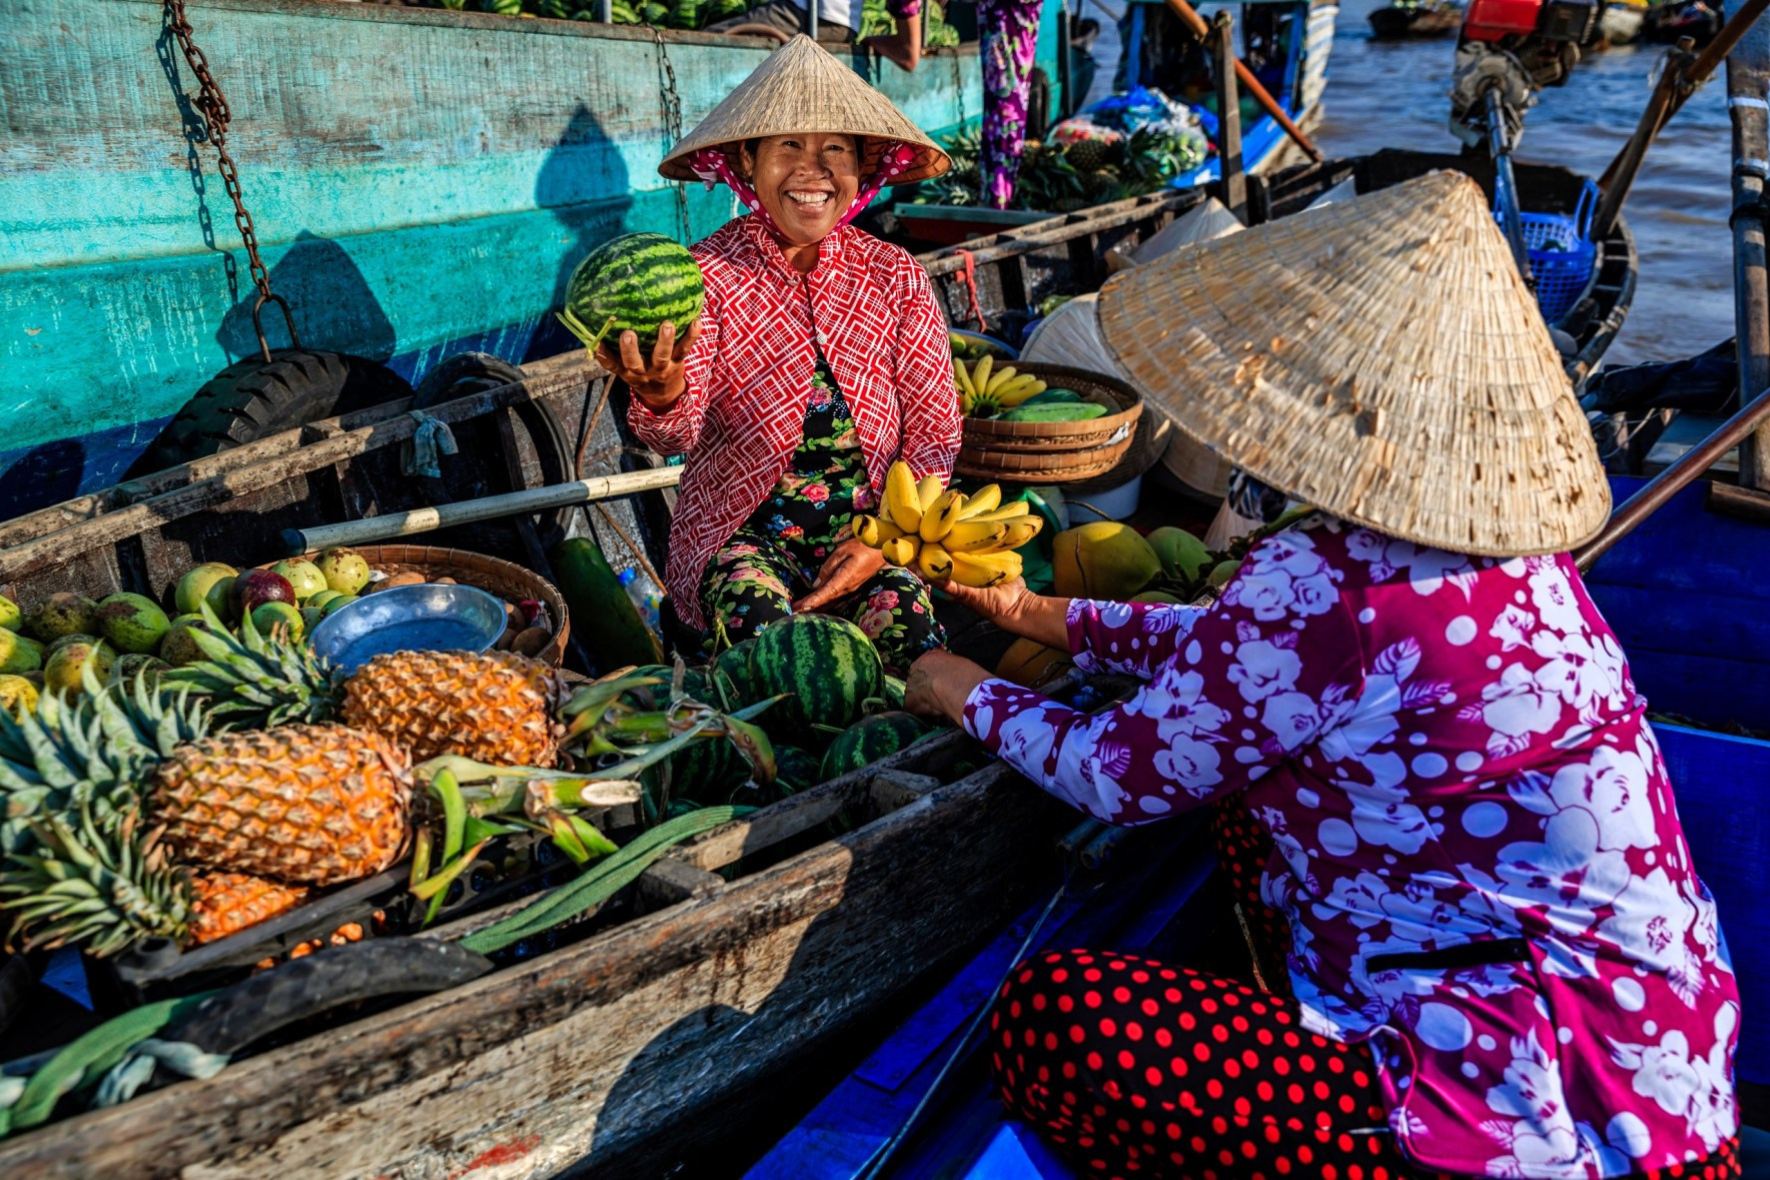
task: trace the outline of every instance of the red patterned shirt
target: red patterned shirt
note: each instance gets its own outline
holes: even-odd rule
[[[918,478],[931,472],[949,478],[960,441],[960,417],[947,328],[926,273],[908,253],[848,225],[821,242],[817,267],[807,276],[795,271],[757,219],[741,216],[692,248],[708,290],[697,339],[685,362],[686,392],[662,414],[633,399],[628,422],[641,440],[661,454],[688,454],[672,529],[665,580],[679,618],[692,626],[705,626],[699,602],[699,579],[713,554],[757,508],[785,471],[800,437],[818,351],[825,357],[853,414],[875,496],[893,460],[906,460]]]

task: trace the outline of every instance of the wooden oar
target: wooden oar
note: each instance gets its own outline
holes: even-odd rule
[[[1321,153],[1241,60],[1238,55],[1234,61],[1235,72],[1239,81],[1281,126],[1295,143],[1316,163],[1324,159]],[[1167,4],[1201,43],[1208,41],[1210,31],[1205,21],[1186,0],[1166,0]]]
[[[683,467],[673,466],[606,476],[376,516],[343,523],[282,531],[282,539],[288,554],[297,555],[337,546],[369,544],[393,538],[418,534],[445,527],[611,499],[676,486],[681,480]]]

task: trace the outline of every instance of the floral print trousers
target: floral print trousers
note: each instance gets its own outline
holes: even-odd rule
[[[978,17],[985,96],[980,163],[982,195],[987,206],[999,209],[1009,208],[1026,137],[1030,77],[1037,45],[1042,5],[1028,0],[979,0]]]
[[[705,616],[713,622],[710,646],[734,644],[793,614],[792,602],[810,591],[825,560],[850,534],[853,515],[873,495],[852,416],[826,364],[819,360],[808,399],[802,439],[777,486],[739,530],[714,554],[703,576],[701,598]],[[901,673],[921,653],[945,644],[926,584],[911,571],[886,566],[854,593],[827,609],[856,623],[874,642],[886,667]]]

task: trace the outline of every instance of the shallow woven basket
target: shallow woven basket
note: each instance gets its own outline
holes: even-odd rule
[[[458,583],[490,592],[509,602],[531,599],[543,602],[557,627],[548,645],[533,657],[555,667],[562,662],[569,634],[569,615],[562,593],[547,580],[514,563],[465,550],[413,545],[359,546],[357,550],[373,569],[389,576],[415,571],[428,579],[451,577]],[[318,553],[305,555],[309,561],[317,559]]]
[[[1015,362],[1013,368],[1040,377],[1052,387],[1071,388],[1088,400],[1107,406],[1112,412],[1090,421],[1043,423],[964,418],[961,449],[955,466],[959,475],[1024,484],[1070,483],[1093,478],[1113,469],[1132,446],[1143,407],[1140,395],[1128,384],[1110,375],[1057,365]]]

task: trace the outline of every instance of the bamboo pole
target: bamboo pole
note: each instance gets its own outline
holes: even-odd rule
[[[1688,451],[1613,511],[1604,528],[1574,555],[1581,572],[1588,571],[1600,557],[1666,502],[1705,473],[1721,456],[1770,423],[1770,387],[1746,404],[1700,444]]]
[[[1233,18],[1228,11],[1220,11],[1213,21],[1215,67],[1218,77],[1220,131],[1218,147],[1223,204],[1241,221],[1247,221],[1247,182],[1243,166],[1242,137],[1237,79],[1233,34]]]
[[[1315,163],[1324,159],[1321,153],[1241,60],[1237,56],[1234,60],[1234,69],[1240,84],[1248,90],[1268,113],[1277,121],[1290,137]],[[1165,0],[1168,6],[1202,44],[1209,44],[1209,28],[1203,19],[1186,0]]]
[[[1748,210],[1761,207],[1770,173],[1770,107],[1765,103],[1770,90],[1770,32],[1761,19],[1743,34],[1727,60],[1727,79],[1732,137],[1732,192],[1735,214],[1730,218],[1733,246],[1736,338],[1742,405],[1745,390],[1764,390],[1770,383],[1770,276],[1766,270],[1766,217]],[[1770,426],[1762,425],[1741,443],[1739,484],[1756,490],[1770,490]]]
[[[675,466],[612,475],[383,515],[312,528],[283,530],[282,539],[288,554],[297,555],[337,546],[367,544],[424,533],[445,527],[623,497],[678,485],[684,468]]]

